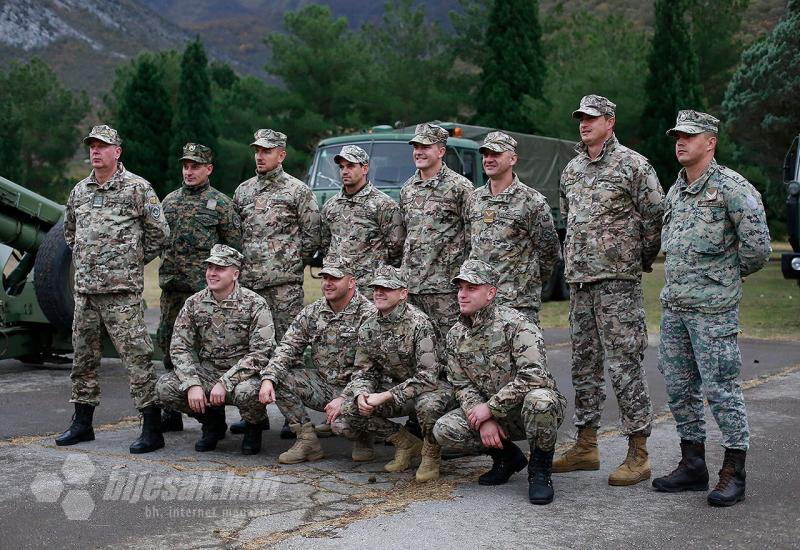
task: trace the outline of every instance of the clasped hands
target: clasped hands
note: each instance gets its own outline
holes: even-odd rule
[[[484,446],[492,448],[503,448],[503,439],[508,439],[508,435],[493,417],[490,409],[486,403],[482,403],[470,409],[467,415],[467,420],[471,428],[479,431],[482,442]]]

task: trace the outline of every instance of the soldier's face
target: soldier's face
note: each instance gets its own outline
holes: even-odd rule
[[[349,275],[345,275],[345,277],[339,278],[334,277],[328,274],[323,274],[321,285],[322,291],[325,297],[329,301],[336,302],[345,298],[350,290],[355,287],[355,280],[353,276]]]
[[[206,277],[207,286],[212,292],[221,293],[230,293],[233,289],[235,282],[239,276],[239,269],[234,266],[222,266],[211,263],[207,264]]]
[[[496,178],[504,175],[513,168],[517,161],[517,155],[510,151],[506,151],[499,153],[484,149],[483,156],[483,167],[486,174],[491,178]]]
[[[363,186],[365,183],[369,168],[368,164],[363,165],[359,163],[353,163],[343,159],[339,163],[340,174],[343,186],[346,192],[352,192],[349,190],[356,190]]]
[[[439,144],[435,144],[425,145],[417,143],[413,143],[413,160],[416,168],[420,170],[425,170],[434,166],[444,157],[446,149],[445,147]]]
[[[213,164],[199,163],[189,160],[184,160],[182,163],[182,173],[184,181],[187,186],[192,186],[204,184],[208,179],[213,170]]]
[[[709,154],[713,155],[715,149],[717,138],[713,133],[688,134],[680,132],[675,132],[676,142],[675,149],[677,159],[682,166],[692,166],[704,160]]]
[[[255,158],[257,172],[263,174],[271,171],[278,167],[283,161],[285,159],[286,153],[285,149],[280,147],[270,148],[266,148],[258,146],[254,146],[255,150],[254,156]]]
[[[401,301],[406,299],[408,295],[408,289],[404,288],[398,289],[394,289],[378,286],[373,287],[373,301],[377,309],[382,313],[386,314],[391,312],[397,305]]]
[[[615,117],[596,116],[592,116],[585,114],[581,114],[579,129],[581,141],[588,146],[598,145],[604,143],[611,135],[613,131],[615,121]]]
[[[114,167],[120,157],[122,151],[121,147],[103,142],[94,138],[89,144],[90,163],[94,169],[108,169]]]
[[[496,289],[493,285],[484,284],[478,285],[461,280],[458,280],[458,301],[461,314],[467,316],[471,316],[488,305],[494,300],[496,293]]]

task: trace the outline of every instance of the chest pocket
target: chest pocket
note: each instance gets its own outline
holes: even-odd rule
[[[706,254],[710,255],[722,253],[725,246],[724,237],[726,222],[726,210],[724,206],[699,206],[695,204],[693,209],[695,216],[695,222],[691,227],[691,240],[694,251],[700,254]]]
[[[629,208],[630,198],[622,178],[618,176],[604,176],[600,175],[594,183],[594,188],[592,192],[592,208],[595,213],[601,215],[612,215],[616,216],[628,212]]]

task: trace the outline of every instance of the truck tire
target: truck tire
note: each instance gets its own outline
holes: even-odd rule
[[[34,266],[34,279],[35,291],[39,305],[47,318],[58,331],[71,333],[74,310],[72,258],[72,250],[67,246],[64,236],[64,224],[62,220],[51,228],[37,251]]]

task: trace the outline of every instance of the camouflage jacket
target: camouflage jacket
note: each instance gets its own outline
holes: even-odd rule
[[[338,387],[345,387],[349,383],[354,366],[358,331],[364,320],[376,311],[375,306],[357,291],[343,311],[335,314],[324,297],[306,306],[297,316],[287,330],[268,365],[261,372],[262,379],[270,379],[277,387],[284,380],[289,369],[302,367],[305,349],[310,346],[310,358],[313,365],[320,373],[328,384]]]
[[[464,219],[467,200],[473,189],[471,182],[443,164],[441,171],[432,179],[422,181],[419,169],[403,186],[400,193],[400,207],[407,233],[404,245],[402,268],[406,273],[410,293],[417,294],[449,293],[453,291],[451,280],[458,272],[464,259],[467,244],[464,228]]]
[[[441,366],[437,355],[434,329],[429,319],[422,311],[405,302],[401,302],[387,316],[377,312],[366,320],[359,330],[354,372],[348,389],[350,395],[356,396],[377,391],[383,387],[387,380],[394,385],[389,389],[396,404],[401,405],[420,394],[437,388]]]
[[[662,303],[669,308],[695,310],[710,313],[726,311],[737,307],[741,298],[741,278],[757,271],[766,264],[771,253],[770,237],[760,194],[749,182],[736,172],[718,164],[713,159],[704,174],[690,185],[685,178],[685,170],[681,170],[677,180],[668,193],[666,198],[662,238],[665,254],[665,283],[660,296]]]
[[[660,247],[660,235],[663,210],[663,192],[656,175],[646,158],[618,143],[616,137],[612,135],[596,159],[591,160],[584,144],[580,143],[575,147],[579,155],[568,163],[562,174],[560,184],[560,209],[567,222],[566,237],[564,245],[565,277],[568,283],[590,282],[609,279],[641,280],[642,271],[649,271]]]
[[[276,345],[272,316],[268,305],[262,297],[237,283],[232,293],[219,303],[207,288],[189,297],[177,317],[170,346],[170,352],[182,390],[201,383],[196,371],[199,365],[218,370],[220,374],[220,380],[229,392],[239,383],[258,374],[267,363]]]
[[[398,205],[387,195],[368,182],[360,191],[350,197],[342,192],[330,198],[323,207],[321,213],[321,249],[326,253],[337,253],[351,259],[359,287],[363,288],[371,282],[373,270],[383,264],[399,266],[402,258],[405,230]]]
[[[159,255],[166,243],[170,232],[159,201],[150,184],[144,179],[128,171],[119,163],[117,171],[107,183],[100,185],[95,177],[94,171],[74,187],[70,194],[66,205],[64,231],[66,243],[72,249],[75,268],[75,292],[93,294],[128,292],[142,293],[144,265]]]
[[[239,185],[234,194],[234,206],[242,221],[242,249],[245,259],[240,282],[249,288],[261,289],[288,283],[302,283],[304,264],[308,264],[319,246],[320,228],[319,209],[312,191],[301,181],[287,174],[280,166],[271,172],[251,178]]]
[[[515,173],[511,186],[497,195],[492,195],[489,182],[486,186],[477,189],[471,194],[467,207],[467,231],[470,241],[470,259],[479,259],[492,265],[500,274],[497,303],[511,307],[540,308],[542,281],[547,281],[561,256],[560,243],[549,207],[544,196],[537,191],[521,183]]]
[[[539,329],[516,310],[493,303],[476,313],[473,321],[463,316],[449,332],[447,338],[447,373],[461,407],[465,413],[481,403],[487,403],[494,417],[501,418],[522,405],[526,394],[533,389],[546,388],[557,390],[555,381],[547,369],[544,343]]]
[[[230,198],[207,183],[196,186],[183,186],[167,195],[162,204],[165,216],[169,224],[171,233],[168,245],[162,252],[159,273],[159,286],[166,290],[186,292],[195,292],[205,287],[205,262],[214,244],[225,244],[241,250],[241,223]]]

